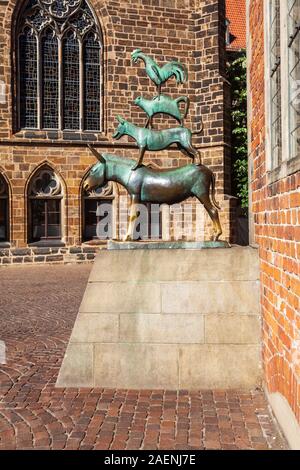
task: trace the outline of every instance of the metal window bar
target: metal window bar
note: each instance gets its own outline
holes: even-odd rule
[[[29,28],[26,28],[23,33],[19,37],[19,46],[20,68],[20,124],[22,128],[37,128],[38,124],[38,84],[37,63],[38,49],[36,36],[32,34]]]
[[[42,38],[41,45],[42,78],[42,127],[46,129],[57,129],[59,124],[58,115],[59,84],[58,55],[58,42],[52,30],[47,30]]]
[[[299,156],[300,148],[300,37],[299,33],[300,29],[300,0],[289,0],[288,19],[289,45],[288,43],[289,51],[289,88],[290,92],[289,103],[289,114],[290,136],[290,153],[289,157],[292,158]]]
[[[84,128],[87,130],[96,131],[100,129],[100,85],[100,46],[99,41],[95,40],[94,35],[90,34],[85,39],[83,45],[83,59],[84,75],[83,79],[84,85]]]
[[[270,51],[271,57],[271,77],[274,75],[280,66],[281,62],[280,53],[280,4],[279,0],[275,0],[271,8],[271,47]]]
[[[288,14],[290,26],[288,47],[291,48],[294,42],[297,38],[300,31],[300,1],[298,0],[288,0],[289,2],[288,8],[289,8]]]
[[[61,240],[61,206],[62,196],[49,198],[41,197],[30,197],[31,224],[30,231],[30,242],[36,242],[42,240]],[[56,223],[53,223],[53,216],[57,218]],[[56,206],[54,209],[50,206],[55,202]]]
[[[290,48],[293,44],[297,37],[300,31],[300,23],[295,26],[295,30],[294,33],[289,36],[289,40],[288,47]]]
[[[270,82],[270,87],[271,93],[270,97],[271,101],[271,138],[272,160],[272,167],[274,168],[281,164],[282,158],[282,126],[281,122],[282,114],[281,105],[282,107],[281,98],[281,62],[280,51],[281,47],[280,34],[280,1],[277,0],[272,3],[271,10],[271,33],[270,56],[271,65]]]
[[[80,44],[73,31],[71,30],[63,40],[63,109],[64,113],[63,124],[64,129],[73,130],[80,130],[80,77],[79,56]]]

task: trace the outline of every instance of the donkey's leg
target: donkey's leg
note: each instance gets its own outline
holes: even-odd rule
[[[142,165],[142,163],[144,155],[146,149],[147,148],[144,147],[140,148],[140,154],[139,159],[137,163],[132,169],[134,171]]]
[[[214,231],[214,235],[213,240],[216,241],[218,240],[222,233],[222,230],[219,218],[219,214],[217,209],[216,209],[212,203],[208,194],[203,194],[200,196],[196,196],[199,200],[204,206],[208,213],[213,223]]]
[[[133,240],[134,223],[137,218],[137,207],[136,207],[139,202],[139,198],[137,195],[133,195],[131,198],[129,221],[127,233],[124,239],[124,241],[129,241]]]

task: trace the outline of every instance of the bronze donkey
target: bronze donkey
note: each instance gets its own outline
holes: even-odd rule
[[[113,181],[117,182],[126,188],[131,197],[130,218],[130,222],[125,240],[132,240],[134,228],[134,222],[137,217],[137,210],[136,205],[142,203],[175,204],[194,196],[203,204],[213,222],[214,232],[213,240],[217,241],[222,233],[218,212],[219,207],[216,202],[215,197],[215,178],[213,173],[210,169],[203,165],[195,165],[191,164],[186,166],[168,170],[156,170],[142,165],[137,171],[132,171],[135,166],[135,161],[106,153],[102,154],[98,153],[94,148],[89,145],[88,146],[99,161],[96,165],[93,166],[84,183],[84,190],[90,190],[103,186],[109,181]]]

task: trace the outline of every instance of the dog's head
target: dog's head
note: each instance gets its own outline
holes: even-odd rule
[[[134,103],[139,106],[142,102],[143,99],[142,96],[138,96],[135,100]]]

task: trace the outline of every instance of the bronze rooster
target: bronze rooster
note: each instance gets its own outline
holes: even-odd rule
[[[161,93],[161,86],[169,79],[174,76],[178,84],[182,84],[187,80],[188,76],[187,70],[184,65],[177,61],[172,61],[167,63],[160,68],[155,61],[150,57],[143,53],[141,49],[135,49],[131,55],[134,63],[136,63],[140,60],[144,61],[146,73],[156,86],[158,91],[158,97]]]

